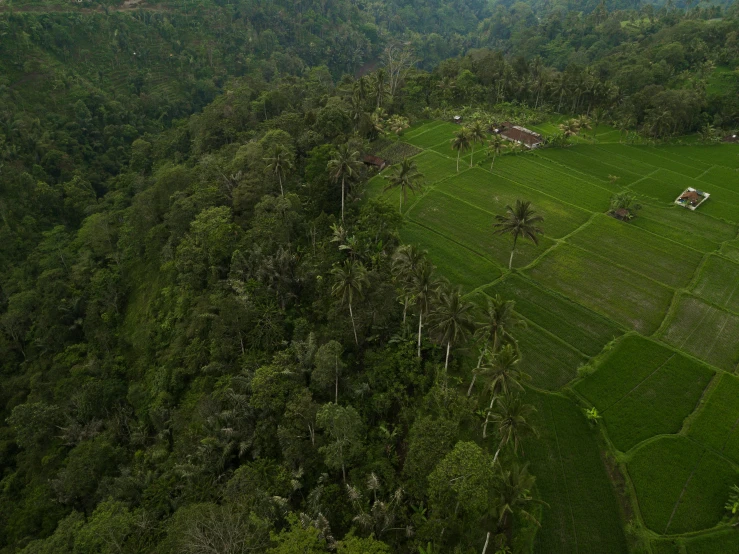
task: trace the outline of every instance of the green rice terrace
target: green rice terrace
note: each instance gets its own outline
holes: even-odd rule
[[[405,222],[402,239],[426,249],[438,270],[477,301],[496,294],[512,299],[527,325],[518,335],[526,371],[532,376],[527,400],[536,406],[535,424],[541,437],[525,443],[544,506],[536,548],[537,552],[588,553],[625,551],[629,530],[641,522],[650,534],[643,539],[654,554],[739,552],[739,533],[722,522],[731,485],[739,483],[739,180],[739,147],[731,144],[643,146],[621,144],[619,131],[603,126],[595,139],[577,139],[574,146],[498,156],[493,167],[482,146],[460,158],[460,171],[449,141],[459,126],[435,120],[414,126],[390,147],[393,157],[412,156],[425,179],[422,190],[403,205]],[[494,218],[518,199],[527,200],[544,219],[539,244],[520,239],[509,271],[511,237],[493,234]],[[611,197],[622,190],[636,195],[642,208],[631,222],[607,216]],[[694,212],[673,204],[687,186],[710,192],[710,198]],[[398,189],[386,190],[382,172],[370,181],[369,193],[398,205]],[[583,410],[594,407],[602,417],[596,425],[589,423]],[[533,129],[547,134],[555,125],[547,123]]]

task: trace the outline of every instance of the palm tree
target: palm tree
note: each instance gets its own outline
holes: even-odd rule
[[[490,168],[492,171],[494,164],[495,160],[498,155],[500,155],[503,149],[505,141],[499,134],[494,134],[491,138],[488,144],[488,155],[492,154],[492,162]]]
[[[535,214],[530,202],[517,199],[515,209],[508,205],[506,207],[506,215],[496,215],[497,223],[494,223],[495,232],[500,235],[509,234],[513,236],[513,244],[509,264],[509,271],[512,267],[512,261],[517,241],[519,237],[528,238],[538,245],[538,239],[537,234],[541,234],[543,231],[534,224],[543,221],[543,217]]]
[[[503,299],[499,294],[492,298],[488,299],[483,321],[479,324],[475,334],[476,338],[483,343],[477,366],[473,373],[473,377],[466,396],[470,396],[481,366],[482,360],[486,352],[496,355],[503,345],[510,344],[517,348],[517,342],[510,332],[514,327],[524,327],[527,323],[514,312],[515,301]]]
[[[459,289],[442,290],[437,300],[438,305],[429,317],[429,322],[438,341],[442,344],[446,343],[445,370],[448,369],[449,356],[452,345],[464,342],[474,328],[474,323],[472,317],[473,303],[463,300],[463,295]]]
[[[457,151],[457,174],[459,171],[459,161],[462,151],[466,151],[470,146],[471,141],[467,128],[463,128],[456,132],[454,137],[451,141],[451,148]]]
[[[345,143],[340,145],[333,153],[332,159],[328,162],[327,167],[329,171],[330,177],[334,183],[341,182],[341,215],[342,223],[344,220],[345,194],[345,182],[347,178],[352,178],[356,176],[359,170],[361,163],[359,160],[359,152],[350,149],[349,145]]]
[[[426,251],[422,251],[415,245],[410,245],[406,244],[398,247],[392,258],[392,264],[391,269],[396,282],[399,283],[403,291],[404,300],[403,323],[405,323],[408,306],[412,298],[413,279],[420,264],[425,261]]]
[[[577,123],[578,133],[583,130],[591,130],[592,128],[591,121],[589,117],[585,115],[581,115],[580,117],[576,119]]]
[[[293,169],[293,153],[281,144],[276,144],[272,150],[271,156],[264,158],[264,161],[268,162],[266,170],[278,177],[281,193],[284,198],[283,181],[286,174]]]
[[[520,394],[508,394],[499,399],[495,407],[489,414],[489,421],[494,424],[501,439],[493,461],[496,461],[501,449],[510,444],[513,448],[514,455],[517,455],[520,444],[521,438],[525,433],[530,432],[536,434],[536,432],[527,419],[536,410],[531,404],[524,404]]]
[[[389,184],[383,189],[386,191],[398,187],[400,191],[400,205],[399,210],[402,214],[402,206],[403,200],[407,200],[407,191],[410,190],[414,193],[419,190],[424,176],[419,172],[415,161],[406,158],[399,164],[393,166],[390,173],[387,178]]]
[[[566,139],[570,137],[579,133],[579,128],[578,123],[576,119],[571,119],[559,124],[559,128],[562,132]]]
[[[487,427],[495,401],[501,393],[508,395],[514,389],[522,390],[521,381],[530,379],[530,376],[519,368],[520,354],[512,344],[508,344],[495,354],[487,353],[486,358],[486,363],[481,366],[480,375],[488,379],[487,387],[491,393],[491,400],[483,427],[483,438],[486,438]]]
[[[497,508],[499,529],[504,533],[507,539],[507,544],[511,544],[513,537],[513,521],[518,520],[527,520],[540,527],[540,523],[532,513],[527,509],[530,504],[545,504],[544,502],[533,498],[531,494],[536,478],[528,472],[528,464],[521,466],[514,464],[508,470],[501,469],[501,474],[498,483],[498,500],[496,504]]]
[[[390,89],[387,80],[385,69],[381,68],[375,73],[372,85],[373,87],[373,93],[377,102],[376,107],[381,108],[384,100],[390,93]]]
[[[471,152],[470,167],[474,166],[473,165],[474,147],[476,143],[484,143],[486,136],[486,134],[480,122],[476,120],[468,129],[468,134],[472,150]]]
[[[429,261],[424,259],[416,267],[411,279],[411,289],[419,315],[419,319],[417,345],[417,355],[420,359],[421,353],[421,340],[424,315],[429,313],[431,303],[436,295],[440,284],[439,280],[434,275],[434,267]]]
[[[355,342],[358,346],[358,338],[353,313],[353,301],[355,297],[363,297],[363,290],[369,283],[365,266],[360,262],[349,259],[342,265],[334,267],[331,272],[334,277],[334,284],[332,288],[332,292],[339,300],[343,304],[348,304],[350,316],[353,328]]]

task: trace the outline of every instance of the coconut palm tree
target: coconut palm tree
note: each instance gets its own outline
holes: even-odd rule
[[[327,165],[330,177],[334,183],[341,182],[341,218],[343,223],[344,218],[345,198],[345,183],[347,179],[354,178],[357,174],[361,165],[359,158],[359,152],[351,149],[348,144],[345,143],[340,145],[333,153],[332,158]]]
[[[446,343],[445,370],[447,370],[451,346],[464,342],[474,330],[474,321],[472,317],[473,303],[464,300],[461,291],[457,288],[442,290],[437,299],[437,305],[429,317],[429,322],[435,338],[442,344]]]
[[[570,138],[570,137],[579,133],[579,127],[576,119],[570,119],[558,125],[560,130],[566,138]]]
[[[271,155],[263,160],[267,162],[266,170],[271,173],[277,176],[279,182],[281,194],[284,198],[283,180],[288,172],[292,170],[294,166],[293,162],[294,158],[292,152],[281,144],[276,144],[272,150]]]
[[[484,129],[479,121],[475,121],[472,125],[468,127],[468,135],[470,140],[471,152],[470,167],[474,166],[473,165],[474,148],[476,143],[484,143],[486,138],[486,134]]]
[[[402,214],[402,202],[407,199],[407,191],[409,190],[414,193],[419,190],[424,176],[419,172],[415,161],[406,158],[399,164],[393,166],[387,178],[389,184],[383,189],[386,191],[398,186],[400,193],[400,201],[399,210]]]
[[[481,367],[482,360],[487,351],[493,355],[497,354],[504,345],[511,344],[517,349],[517,340],[511,335],[511,330],[516,327],[525,327],[527,323],[514,312],[515,301],[503,299],[499,294],[492,298],[488,299],[482,322],[479,323],[474,336],[482,343],[481,351],[477,366],[473,372],[473,377],[466,396],[470,396]]]
[[[456,132],[454,138],[451,139],[451,148],[457,151],[457,174],[459,171],[459,161],[461,153],[466,150],[470,147],[471,141],[468,130],[465,127]]]
[[[511,544],[513,537],[513,522],[526,520],[540,527],[540,523],[530,511],[529,506],[535,504],[547,504],[542,501],[533,498],[531,492],[535,483],[535,477],[528,472],[528,464],[521,466],[514,464],[508,469],[501,469],[501,474],[498,480],[497,495],[498,530],[506,535],[506,544]]]
[[[522,435],[530,432],[536,434],[536,432],[527,419],[536,410],[531,404],[524,404],[520,394],[508,394],[501,397],[489,414],[489,421],[494,425],[501,440],[493,460],[496,461],[501,449],[508,445],[512,446],[514,455],[517,455]]]
[[[407,309],[413,296],[413,279],[416,274],[418,266],[426,260],[426,251],[422,251],[415,245],[411,245],[406,244],[398,247],[393,255],[391,269],[394,279],[400,286],[403,291],[403,302],[404,306],[403,315],[403,324],[406,320]]]
[[[538,235],[543,231],[534,224],[543,221],[543,217],[535,214],[530,202],[517,199],[514,207],[506,205],[506,215],[497,215],[496,218],[497,223],[494,223],[495,233],[500,235],[509,234],[513,237],[513,242],[509,264],[511,270],[513,257],[517,241],[519,237],[528,238],[538,245]]]
[[[421,340],[424,316],[428,314],[430,310],[431,304],[436,296],[440,283],[434,274],[434,267],[429,261],[424,259],[416,267],[411,279],[410,286],[419,316],[417,347],[417,355],[420,359],[421,353]]]
[[[361,298],[365,287],[369,284],[366,268],[361,262],[347,259],[343,265],[334,267],[331,272],[334,277],[334,283],[332,289],[333,294],[342,304],[348,304],[349,312],[354,334],[355,342],[358,346],[358,338],[353,313],[353,302],[355,298]]]
[[[491,400],[483,428],[483,438],[486,438],[487,425],[490,419],[490,414],[498,397],[502,393],[507,396],[514,389],[523,390],[521,382],[530,379],[530,376],[519,368],[520,356],[517,350],[512,344],[508,344],[495,354],[487,353],[485,362],[480,369],[480,375],[488,381],[487,386],[491,394]]]
[[[592,130],[592,125],[591,121],[589,117],[585,115],[582,115],[576,119],[578,130],[578,134],[584,130]]]
[[[489,141],[488,146],[488,155],[492,155],[492,160],[490,168],[492,171],[495,161],[496,157],[501,154],[504,147],[505,141],[500,134],[494,134]]]

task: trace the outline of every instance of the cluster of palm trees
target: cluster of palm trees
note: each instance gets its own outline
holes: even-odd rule
[[[417,355],[421,357],[421,344],[424,327],[428,328],[430,337],[445,350],[445,371],[447,371],[452,348],[461,346],[471,340],[479,344],[479,356],[467,393],[470,397],[476,383],[482,381],[491,397],[488,407],[484,411],[483,438],[487,438],[488,426],[493,424],[500,438],[495,460],[503,447],[512,446],[514,454],[518,452],[522,435],[532,430],[527,419],[534,409],[521,400],[522,383],[530,377],[520,369],[520,352],[514,334],[515,328],[524,326],[524,322],[514,311],[515,302],[497,296],[489,299],[481,315],[475,304],[465,299],[460,290],[435,275],[433,266],[426,257],[426,253],[413,245],[403,245],[397,249],[392,261],[392,270],[404,307],[404,322],[409,309],[415,310],[418,318],[417,337]]]

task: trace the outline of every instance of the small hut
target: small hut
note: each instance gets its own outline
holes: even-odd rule
[[[694,210],[698,207],[710,197],[710,194],[700,190],[689,187],[675,200],[675,203],[689,209]]]
[[[367,166],[377,167],[380,172],[387,166],[387,161],[377,156],[367,154],[363,156],[363,161]]]
[[[735,133],[725,136],[722,140],[723,142],[730,143],[735,143],[739,144],[739,134]]]
[[[509,122],[504,122],[501,128],[500,135],[507,140],[517,143],[522,144],[528,148],[533,149],[539,147],[543,141],[543,139],[541,135],[529,129],[517,125],[513,125]]]
[[[462,116],[458,115],[454,115],[456,116],[453,116],[453,122],[456,124],[461,124],[462,122]]]

